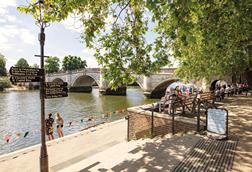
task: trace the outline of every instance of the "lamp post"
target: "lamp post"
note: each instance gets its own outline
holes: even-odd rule
[[[38,39],[39,37],[40,47],[40,66],[42,70],[43,68],[43,74],[41,78],[40,85],[40,91],[41,109],[41,141],[40,160],[40,171],[43,172],[47,172],[49,171],[48,162],[48,157],[46,144],[45,133],[45,80],[44,61],[44,51],[45,35],[44,31],[46,26],[46,24],[43,20],[43,16],[42,6],[44,2],[44,0],[40,0],[35,4],[37,4],[39,5],[40,17],[38,21],[38,23],[40,27],[40,33]]]

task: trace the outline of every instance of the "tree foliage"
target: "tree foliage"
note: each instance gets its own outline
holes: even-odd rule
[[[84,1],[76,0],[45,0],[45,22],[61,21],[66,18],[69,14],[74,13],[78,14],[80,20],[83,24],[83,32],[81,36],[87,47],[96,49],[95,56],[105,72],[105,78],[110,80],[112,85],[117,86],[133,81],[132,73],[148,75],[156,71],[162,66],[170,63],[168,56],[172,56],[180,62],[177,71],[177,75],[183,78],[188,79],[216,76],[230,75],[241,72],[251,64],[251,50],[252,6],[250,0],[204,0],[200,1],[192,0],[161,0],[157,1],[149,0],[88,0]],[[38,7],[30,5],[20,8],[21,11],[32,14],[37,20],[38,16]],[[155,36],[153,41],[147,41],[146,38],[149,33]],[[106,22],[107,18],[112,18],[111,26]]]
[[[188,79],[194,78],[198,79],[203,78],[211,78],[211,76],[223,76],[228,75],[230,76],[244,72],[251,62],[252,58],[249,49],[251,49],[251,43],[252,11],[252,7],[248,0],[240,1],[217,1],[206,0],[202,1],[176,1],[161,8],[155,14],[156,17],[165,16],[163,20],[158,19],[160,28],[167,36],[166,40],[171,48],[174,56],[180,63],[177,73],[180,77]]]
[[[0,78],[2,76],[6,76],[7,75],[6,68],[6,59],[3,57],[5,56],[0,53]]]
[[[69,56],[65,56],[62,63],[62,69],[66,71],[69,70],[74,70],[86,68],[87,66],[86,60],[82,60],[80,57],[68,55]]]
[[[16,67],[27,68],[29,67],[29,65],[26,59],[22,58],[20,58],[15,65]]]
[[[57,57],[48,57],[45,61],[45,69],[46,73],[54,73],[59,71],[60,67],[60,59]]]
[[[11,87],[11,83],[9,77],[5,76],[4,77],[0,77],[0,87],[5,88],[10,88]]]

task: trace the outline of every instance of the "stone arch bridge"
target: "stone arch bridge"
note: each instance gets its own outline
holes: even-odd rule
[[[69,91],[76,92],[92,92],[92,86],[97,85],[101,94],[106,95],[126,95],[126,86],[119,88],[116,90],[112,90],[109,85],[109,82],[103,79],[103,75],[100,68],[88,68],[80,70],[70,71],[55,73],[46,75],[46,82],[67,82],[68,84]],[[159,73],[156,73],[149,76],[137,75],[136,78],[137,78],[136,82],[141,88],[146,96],[150,98],[159,98],[164,95],[166,87],[174,82],[178,81],[178,78],[174,77],[173,75],[175,68],[162,68]]]

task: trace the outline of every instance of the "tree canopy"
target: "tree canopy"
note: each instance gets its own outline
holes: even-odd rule
[[[60,67],[60,59],[57,57],[48,57],[45,61],[45,69],[46,73],[54,73],[59,71]]]
[[[28,68],[29,66],[29,65],[26,59],[22,58],[20,58],[15,65],[17,67]]]
[[[0,53],[0,78],[2,76],[6,76],[7,75],[6,68],[6,59],[3,57],[5,56]]]
[[[65,20],[71,13],[76,13],[83,25],[83,31],[81,36],[87,47],[96,49],[95,56],[105,73],[105,78],[111,81],[110,83],[115,87],[133,81],[132,73],[149,75],[149,74],[159,70],[160,67],[170,64],[169,55],[180,61],[176,72],[179,77],[186,79],[191,79],[208,78],[212,76],[220,76],[236,74],[242,72],[252,64],[251,50],[252,6],[250,0],[204,0],[200,1],[192,0],[161,0],[157,1],[149,0],[127,0],[123,1],[119,0],[88,0],[84,1],[76,0],[45,0],[44,4],[45,8],[45,22],[51,22]],[[32,14],[35,19],[38,20],[38,7],[29,4],[25,7],[20,7],[19,10],[23,12]],[[147,40],[149,33],[154,37],[152,41]],[[109,18],[113,19],[111,25],[106,22]]]
[[[76,56],[68,55],[69,56],[65,56],[62,63],[62,69],[66,71],[69,70],[74,70],[86,68],[87,66],[86,60],[82,60],[81,58]]]

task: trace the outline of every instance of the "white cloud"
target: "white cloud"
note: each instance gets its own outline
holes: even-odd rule
[[[14,25],[5,25],[1,27],[0,28],[0,49],[3,50],[9,50],[13,48],[15,48],[13,43],[17,43],[17,41],[20,45],[23,43],[33,45],[35,44],[36,37],[35,36],[30,30],[23,28],[19,28],[18,26]]]
[[[95,50],[93,49],[85,48],[81,51],[85,54],[89,54],[93,55],[95,52]]]
[[[66,29],[76,32],[81,33],[83,30],[83,24],[80,19],[82,18],[87,19],[93,16],[91,15],[93,14],[87,13],[89,12],[85,12],[82,14],[77,14],[73,13],[69,15],[67,19],[61,22],[61,23]],[[115,20],[115,18],[111,15],[109,15],[105,20],[105,28],[109,30],[111,29],[112,25]]]
[[[24,43],[32,45],[36,44],[35,43],[36,39],[35,35],[34,35],[29,31],[31,30],[24,29],[20,29],[20,37]]]
[[[16,22],[17,20],[15,16],[11,15],[7,15],[6,17],[7,21],[11,22],[12,23]]]
[[[88,58],[90,59],[84,59],[88,62],[87,63],[88,68],[95,68],[99,66],[97,61],[93,58]]]
[[[15,0],[1,0],[0,3],[0,8],[12,7],[16,7],[17,5],[17,1]]]
[[[61,23],[66,29],[76,32],[81,33],[83,28],[82,22],[79,20],[79,16],[74,14],[70,15],[69,15],[67,19],[61,22]]]
[[[18,7],[17,0],[0,0],[0,21],[1,25],[0,30],[0,49],[4,51],[16,48],[14,47],[18,42],[19,46],[22,46],[22,43],[33,45],[35,42],[35,36],[32,32],[25,28],[21,27],[17,25],[17,17],[9,11],[12,9]]]
[[[0,18],[5,19],[5,23],[7,21],[11,22],[15,22],[16,21],[16,17],[10,14],[8,10],[9,7],[17,7],[17,3],[16,0],[1,0],[0,3]]]

